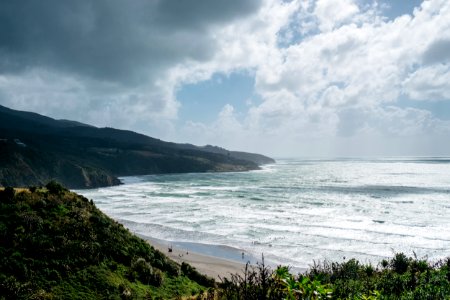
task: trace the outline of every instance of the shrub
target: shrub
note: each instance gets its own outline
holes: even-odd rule
[[[298,276],[291,274],[288,267],[279,267],[274,271],[269,270],[271,280],[265,281],[266,286],[265,293],[262,293],[261,269],[250,268],[246,269],[243,275],[237,274],[231,276],[231,280],[223,279],[221,286],[220,299],[349,299],[358,300],[395,299],[450,299],[450,259],[444,260],[431,264],[425,260],[408,257],[402,253],[398,253],[393,258],[384,260],[380,264],[384,266],[381,270],[369,265],[364,265],[355,260],[351,260],[341,263],[314,263],[310,270]]]
[[[407,271],[409,264],[409,260],[405,254],[403,253],[396,253],[394,257],[391,262],[391,266],[394,272],[395,272],[399,274],[403,274]]]
[[[214,287],[215,283],[214,279],[208,277],[200,273],[194,268],[188,264],[187,265],[184,261],[181,265],[181,270],[182,274],[183,274],[190,279],[195,281],[204,286],[209,287]]]
[[[375,271],[372,265],[368,264],[370,265],[365,266],[364,270],[365,274],[369,277],[373,276]]]
[[[157,287],[162,285],[164,280],[164,276],[162,271],[158,269],[154,269],[153,275],[151,279],[151,284]]]
[[[382,269],[383,268],[387,268],[389,266],[389,262],[385,259],[384,258],[381,262]]]
[[[12,187],[5,187],[3,191],[2,191],[0,195],[3,202],[11,203],[13,201],[15,194],[15,189]]]
[[[129,273],[131,279],[137,279],[145,284],[152,285],[158,287],[163,283],[163,274],[161,270],[152,267],[150,263],[143,258],[138,258],[132,262],[130,270],[130,275]]]
[[[64,194],[64,192],[68,191],[66,188],[57,182],[53,180],[48,183],[47,183],[46,187],[47,189],[51,194],[60,195]]]

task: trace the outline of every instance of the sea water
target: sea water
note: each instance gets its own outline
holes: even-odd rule
[[[236,248],[257,257],[263,255],[272,264],[283,264],[298,268],[305,268],[318,261],[341,261],[353,258],[376,264],[381,260],[398,252],[434,260],[450,256],[450,159],[440,158],[380,158],[376,159],[279,159],[276,164],[263,166],[262,170],[236,173],[199,173],[167,175],[153,175],[121,178],[124,184],[119,186],[78,191],[95,202],[99,208],[137,234],[162,240],[204,244]]]

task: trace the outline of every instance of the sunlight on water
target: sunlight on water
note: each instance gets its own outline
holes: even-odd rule
[[[163,175],[154,175],[122,178],[125,184],[117,187],[78,191],[95,202],[97,206],[110,216],[126,225],[131,231],[158,239],[224,245],[244,249],[258,257],[262,252],[272,263],[283,263],[298,267],[308,267],[315,260],[339,260],[353,258],[375,262],[400,250],[412,256],[414,251],[419,257],[426,256],[433,260],[450,254],[450,162],[443,159],[380,159],[376,160],[280,160],[277,164],[265,166],[263,170],[243,173],[222,173]]]

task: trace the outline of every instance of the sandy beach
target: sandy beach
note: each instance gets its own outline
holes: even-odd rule
[[[196,268],[201,273],[209,276],[219,281],[221,280],[219,278],[230,277],[230,274],[241,273],[245,268],[245,259],[240,262],[207,255],[192,251],[192,249],[186,249],[189,247],[177,246],[170,242],[150,240],[146,239],[152,246],[166,255],[175,261],[179,263],[185,262]],[[169,247],[172,247],[172,252],[167,251]]]

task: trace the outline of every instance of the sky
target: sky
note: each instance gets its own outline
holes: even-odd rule
[[[70,119],[98,126],[134,130],[163,140],[201,145],[212,144],[230,149],[256,152],[278,157],[363,156],[450,156],[450,0],[247,0],[136,0],[125,3],[121,0],[34,1],[3,0],[0,6],[0,104],[15,109],[33,111],[58,119]]]

